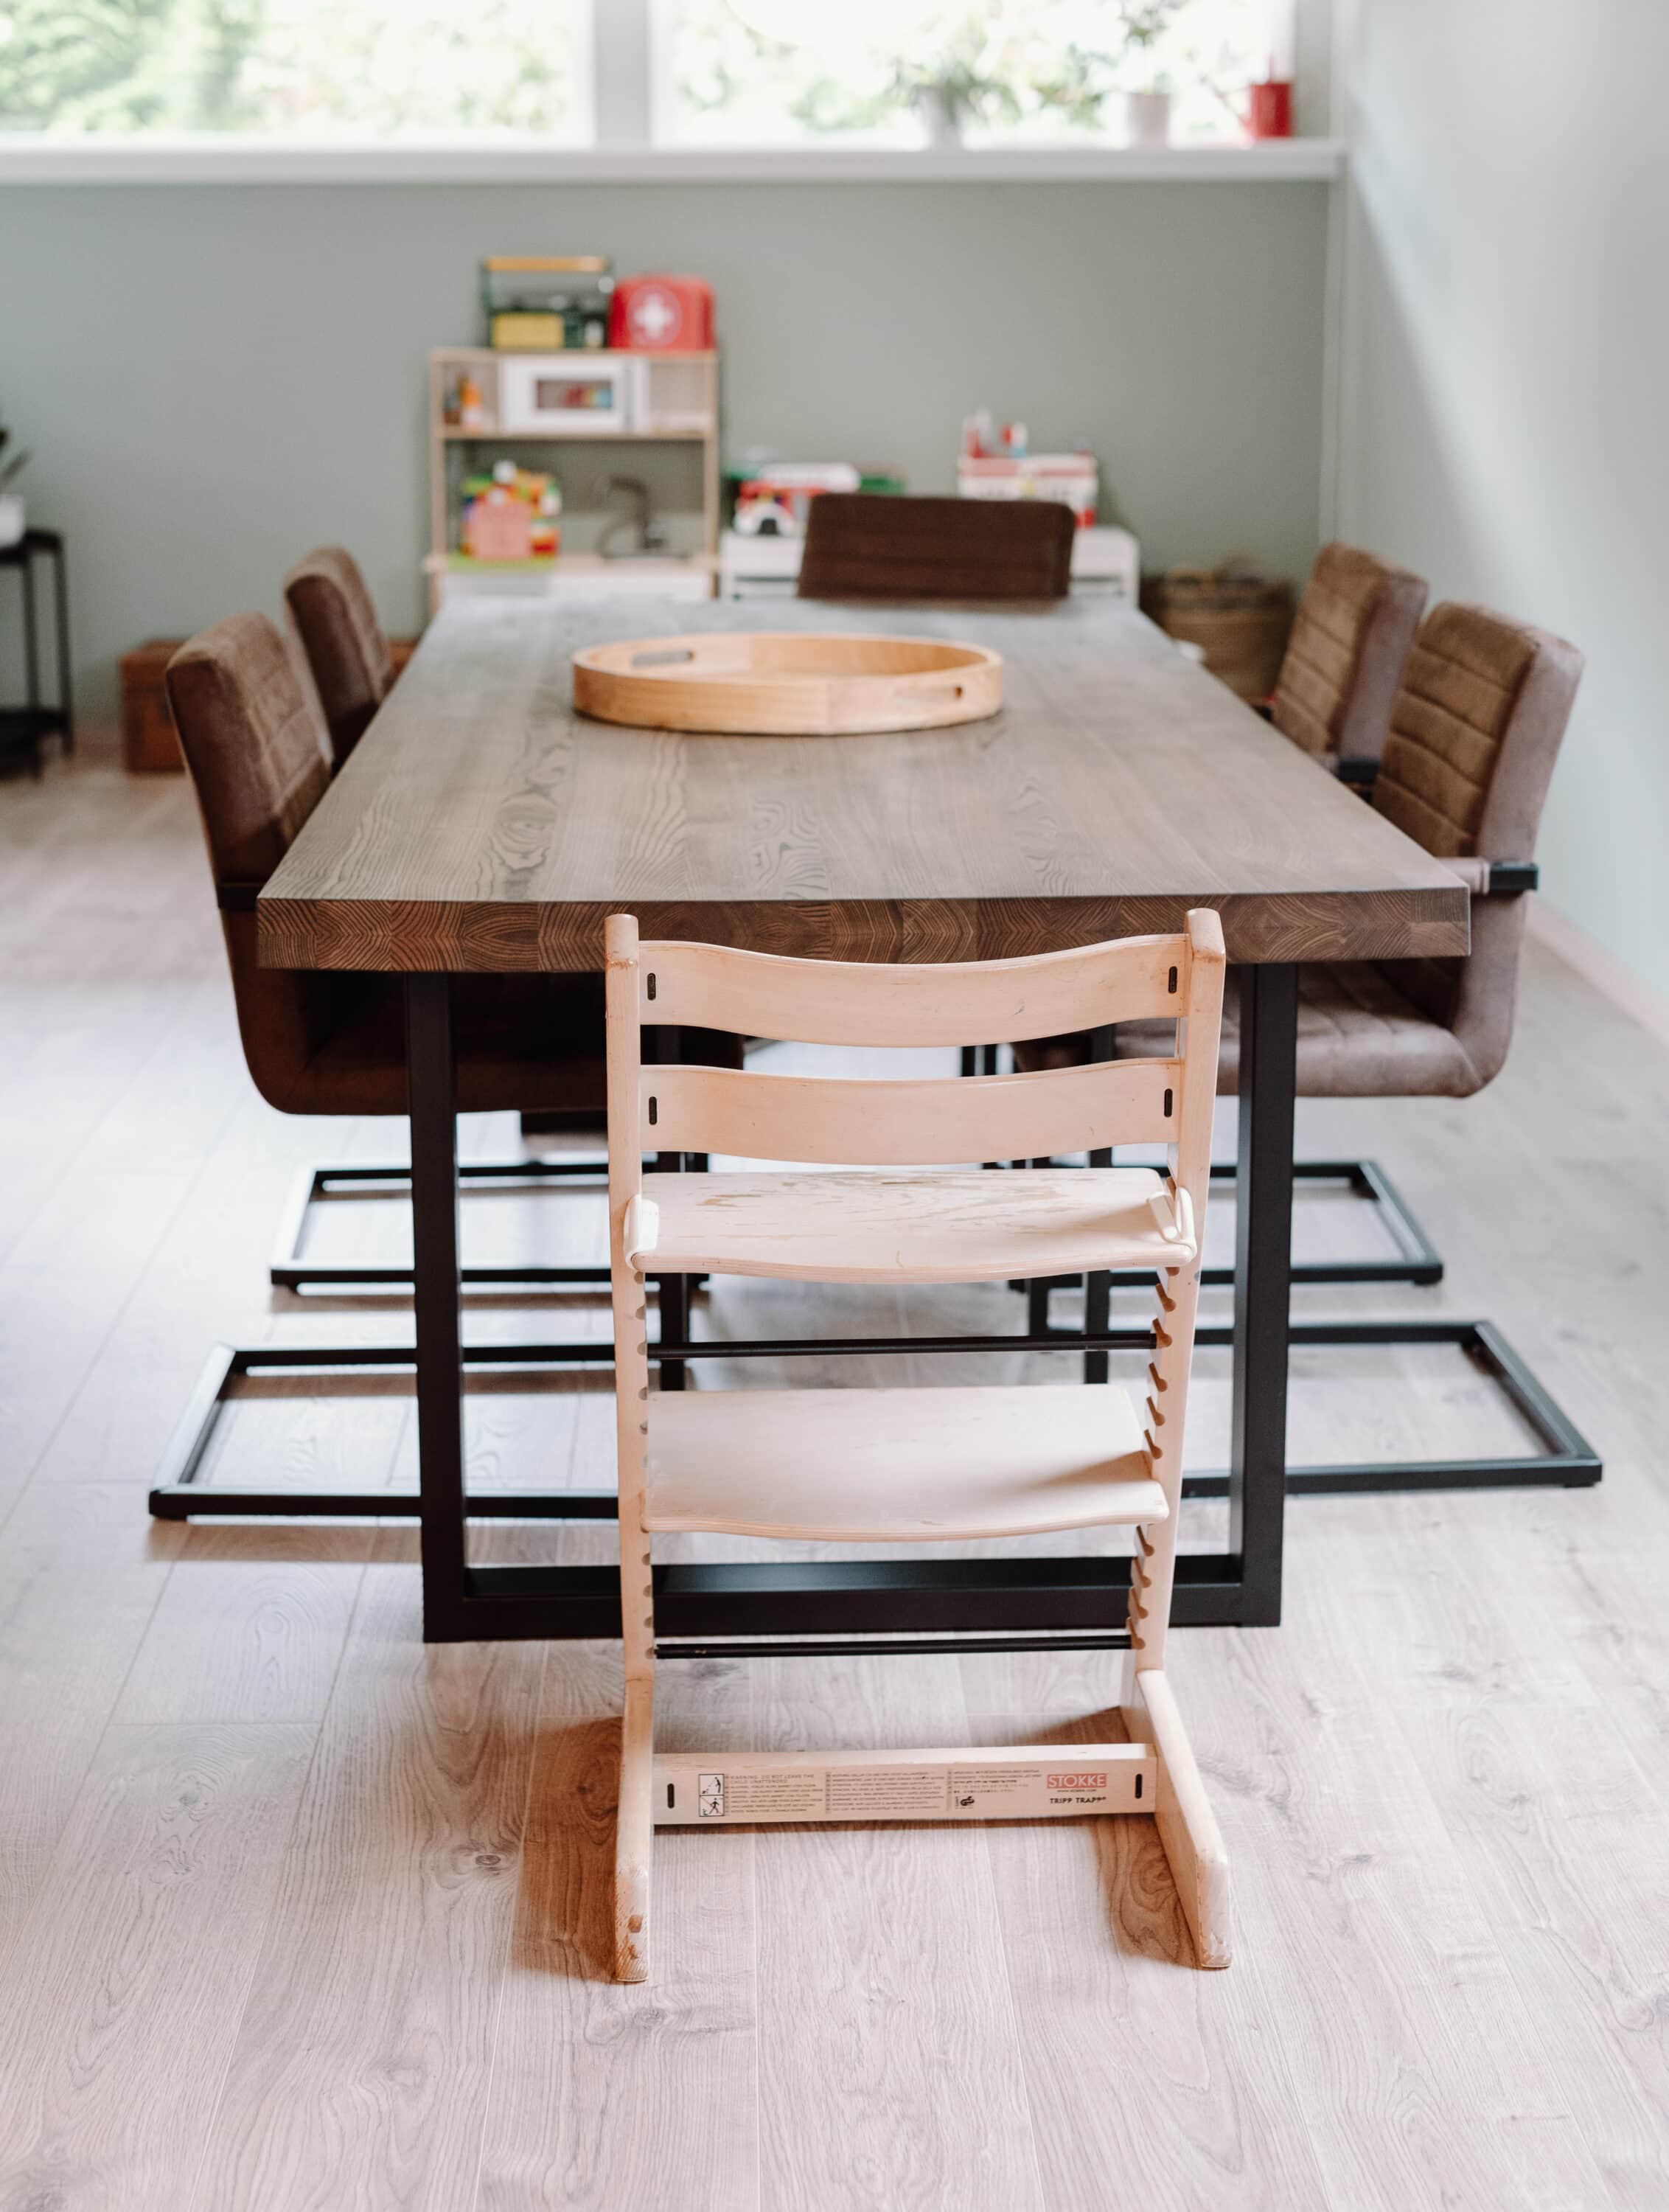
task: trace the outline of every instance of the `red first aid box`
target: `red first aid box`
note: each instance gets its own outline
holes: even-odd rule
[[[713,305],[711,288],[701,279],[680,276],[644,275],[617,279],[611,303],[608,342],[610,349],[649,351],[708,351],[713,349]]]

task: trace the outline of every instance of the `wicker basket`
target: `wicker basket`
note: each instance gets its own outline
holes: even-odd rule
[[[1204,648],[1207,669],[1244,699],[1265,699],[1273,692],[1294,616],[1293,590],[1287,580],[1265,578],[1235,560],[1213,570],[1179,567],[1143,581],[1142,608],[1168,635]]]

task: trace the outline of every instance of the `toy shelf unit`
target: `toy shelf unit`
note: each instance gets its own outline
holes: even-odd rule
[[[433,611],[452,595],[711,598],[717,566],[719,517],[718,357],[716,352],[637,352],[578,347],[543,353],[452,347],[429,356],[430,548],[424,563]],[[466,482],[513,463],[530,487],[548,477],[561,495],[555,556],[548,524],[535,532],[530,558],[480,559],[465,551],[460,532]]]

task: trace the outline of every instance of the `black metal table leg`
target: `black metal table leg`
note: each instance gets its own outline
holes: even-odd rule
[[[1239,970],[1241,1047],[1229,1550],[1240,1557],[1241,1594],[1236,1618],[1242,1626],[1277,1625],[1280,1620],[1284,1508],[1297,986],[1297,969],[1290,963],[1243,967]]]
[[[58,674],[58,704],[64,719],[60,736],[62,750],[65,755],[74,750],[75,738],[69,623],[66,558],[61,540],[53,551],[55,588],[55,621]]]
[[[682,1275],[657,1275],[651,1278],[655,1286],[658,1334],[651,1354],[657,1359],[658,1388],[670,1392],[685,1389],[687,1370],[683,1362],[665,1357],[666,1349],[685,1346],[690,1338],[690,1279]],[[656,1064],[678,1064],[683,1054],[683,1030],[677,1025],[659,1025],[646,1032],[646,1051]],[[683,1152],[660,1152],[655,1156],[654,1172],[682,1173],[689,1163]]]
[[[1111,1306],[1111,1275],[1103,1270],[1088,1274],[1084,1285],[1084,1330],[1089,1335],[1105,1334],[1109,1328]],[[1109,1380],[1109,1357],[1106,1350],[1089,1350],[1084,1353],[1083,1378],[1086,1384],[1104,1384]],[[1112,1059],[1115,1044],[1112,1025],[1101,1025],[1089,1031],[1089,1051],[1092,1062],[1106,1062]],[[1088,1164],[1090,1168],[1110,1168],[1114,1163],[1111,1149],[1100,1149],[1089,1152]]]
[[[684,1361],[668,1356],[673,1351],[689,1345],[691,1279],[685,1274],[652,1277],[657,1293],[658,1336],[650,1349],[657,1362],[658,1386],[662,1391],[677,1391],[685,1389],[687,1370]]]
[[[38,633],[38,608],[33,558],[26,552],[20,571],[24,611],[26,684],[28,707],[33,710],[41,707],[39,653]]]
[[[466,1541],[455,1079],[449,977],[442,973],[408,975],[405,988],[413,1230],[416,1371],[419,1443],[424,1636],[428,1641],[455,1638],[465,1593]]]

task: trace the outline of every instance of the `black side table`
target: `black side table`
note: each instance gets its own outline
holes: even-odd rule
[[[0,756],[27,752],[33,775],[40,775],[40,742],[44,737],[58,735],[65,755],[75,749],[64,547],[61,532],[30,527],[16,543],[0,548],[0,568],[16,569],[21,581],[25,632],[27,701],[24,704],[0,704]],[[47,555],[53,562],[57,663],[57,704],[42,702],[35,560]]]

